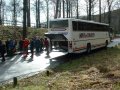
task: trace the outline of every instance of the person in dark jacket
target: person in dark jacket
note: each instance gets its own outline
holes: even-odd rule
[[[44,41],[42,37],[40,40],[41,43],[40,48],[41,53],[42,52],[44,48],[43,45],[44,45]]]
[[[21,38],[19,41],[19,47],[20,53],[23,49],[23,40]]]
[[[5,54],[4,56],[5,52],[5,46],[0,39],[0,53],[2,58],[2,62],[6,61],[5,60]]]
[[[9,40],[8,40],[4,43],[6,43],[6,50],[8,56],[9,54]]]
[[[37,37],[35,41],[35,43],[36,53],[39,53],[40,52],[40,48],[41,42],[39,38]]]
[[[30,44],[31,56],[33,59],[34,51],[34,39],[32,38],[30,42]]]
[[[13,54],[14,44],[12,38],[9,42],[8,46],[9,48],[9,56],[13,56]]]

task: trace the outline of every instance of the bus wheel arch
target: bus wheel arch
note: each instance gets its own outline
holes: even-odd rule
[[[86,52],[89,54],[91,51],[91,43],[87,43],[87,48]]]
[[[105,42],[105,46],[106,48],[108,44],[108,40],[106,40]]]

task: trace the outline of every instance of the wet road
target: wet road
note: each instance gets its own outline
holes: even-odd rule
[[[107,46],[110,47],[114,47],[120,44],[120,38],[115,38],[117,39],[113,39],[112,42]]]
[[[44,53],[34,55],[34,56],[33,60],[30,56],[30,53],[27,58],[23,58],[23,55],[16,55],[10,58],[11,57],[6,57],[6,61],[4,63],[0,62],[0,82],[1,82],[14,78],[12,77],[20,76],[26,74],[32,73],[33,72],[42,71],[49,67],[53,68],[54,67],[59,64],[59,62],[54,60],[51,61],[51,58],[53,58],[67,54],[65,53],[67,52],[63,52],[55,51],[54,49],[54,51],[50,53],[50,57],[46,56],[46,52],[42,52]]]

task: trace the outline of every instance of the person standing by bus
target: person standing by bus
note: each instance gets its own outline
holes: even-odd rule
[[[30,46],[31,54],[31,58],[33,58],[34,52],[34,45],[35,47],[34,42],[34,40],[33,37],[30,41]]]
[[[24,57],[27,57],[28,53],[28,46],[30,43],[28,39],[26,37],[23,41],[23,45],[24,53],[23,51]]]
[[[9,55],[9,40],[8,40],[5,42],[7,55]]]
[[[35,43],[36,53],[39,53],[40,52],[41,42],[39,38],[40,37],[36,37]]]
[[[10,39],[9,43],[8,47],[9,45],[9,56],[13,56],[14,44],[13,40],[11,39]]]
[[[41,53],[42,52],[44,48],[43,49],[44,42],[42,41],[44,41],[42,37],[40,40],[41,43],[40,48]]]
[[[47,52],[46,54],[49,56],[49,42],[47,38],[45,38],[44,43],[45,48]]]
[[[23,48],[23,40],[21,38],[19,41],[19,51],[22,52]]]
[[[5,46],[0,39],[0,53],[2,58],[2,62],[6,61],[5,60],[5,54],[4,56],[5,52]]]

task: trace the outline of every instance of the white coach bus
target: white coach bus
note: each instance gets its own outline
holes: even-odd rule
[[[49,38],[52,43],[57,43],[60,49],[61,48],[67,50],[68,53],[75,53],[88,52],[88,54],[91,50],[96,49],[98,48],[107,46],[110,41],[110,39],[109,32],[110,28],[108,24],[101,23],[90,21],[78,19],[68,18],[64,19],[55,19],[50,21],[49,24],[48,32],[44,34],[46,35],[45,36]]]

